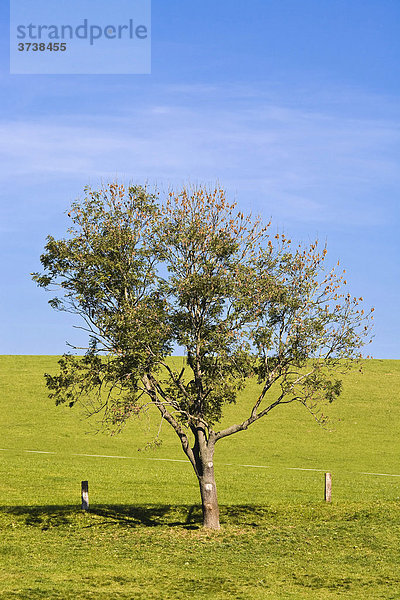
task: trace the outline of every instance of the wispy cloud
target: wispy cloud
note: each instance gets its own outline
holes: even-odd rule
[[[345,218],[355,223],[376,222],[384,217],[375,201],[381,190],[398,186],[400,179],[398,168],[400,133],[400,122],[394,118],[388,120],[370,117],[357,118],[315,107],[306,109],[276,103],[264,97],[256,98],[250,93],[240,96],[241,107],[211,101],[216,88],[171,90],[163,96],[163,102],[140,106],[118,115],[57,115],[46,119],[7,121],[0,123],[0,156],[2,167],[0,176],[3,182],[17,178],[21,184],[33,177],[86,177],[91,180],[118,177],[123,178],[148,179],[165,183],[180,183],[184,181],[220,181],[230,190],[261,208],[268,202],[277,216],[310,221],[340,220]],[[192,102],[181,103],[181,93],[192,94]]]

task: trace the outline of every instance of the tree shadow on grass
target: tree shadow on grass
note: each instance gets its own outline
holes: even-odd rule
[[[202,519],[201,506],[174,505],[92,505],[88,511],[82,511],[79,507],[70,505],[62,506],[28,506],[0,507],[1,521],[10,521],[45,530],[50,528],[75,526],[80,527],[98,527],[112,525],[128,528],[141,527],[179,526],[189,529],[196,529],[200,527]]]
[[[200,505],[161,505],[92,505],[89,511],[82,511],[79,507],[70,505],[62,506],[6,506],[0,507],[0,523],[3,522],[5,526],[11,522],[19,523],[44,530],[60,527],[77,527],[81,528],[115,526],[126,528],[147,527],[180,527],[186,529],[199,529],[202,525],[202,511]],[[269,507],[249,505],[235,505],[233,506],[221,506],[221,523],[228,523],[232,525],[244,525],[258,528],[265,517],[272,517],[275,511]]]
[[[98,505],[90,509],[91,514],[102,517],[108,522],[127,527],[135,527],[139,526],[154,527],[164,526],[171,527],[182,527],[188,529],[197,529],[201,526],[202,520],[202,513],[201,506],[197,505]]]

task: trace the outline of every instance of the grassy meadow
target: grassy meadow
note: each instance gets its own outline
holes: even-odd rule
[[[300,405],[278,407],[252,428],[217,443],[215,461],[222,527],[220,532],[202,532],[197,482],[174,434],[163,424],[161,448],[146,450],[146,442],[156,436],[160,423],[153,413],[132,422],[116,437],[97,432],[96,422],[84,418],[78,408],[56,407],[48,398],[42,373],[57,371],[57,356],[1,356],[0,361],[0,530],[0,599],[82,598],[153,599],[214,598],[262,599],[400,598],[399,560],[400,556],[400,361],[368,361],[362,374],[356,371],[345,377],[343,395],[330,408],[331,426],[323,430]],[[226,411],[226,424],[242,419],[258,386],[248,386],[240,402]],[[89,479],[91,511],[86,514],[80,510],[80,480]],[[333,504],[323,502],[323,471],[333,473]]]

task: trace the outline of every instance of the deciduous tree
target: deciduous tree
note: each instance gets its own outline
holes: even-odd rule
[[[219,528],[219,513],[214,472],[214,448],[221,439],[245,430],[281,404],[300,403],[320,422],[324,422],[323,406],[341,394],[341,374],[361,360],[360,348],[369,339],[372,311],[364,312],[359,303],[363,300],[342,291],[345,272],[325,268],[327,250],[315,242],[306,247],[292,243],[284,234],[271,234],[271,226],[243,213],[227,201],[224,190],[200,187],[169,194],[164,201],[143,187],[112,183],[99,190],[86,189],[85,199],[74,202],[68,214],[72,223],[65,240],[49,237],[42,257],[43,273],[33,275],[39,286],[59,291],[49,302],[54,308],[78,314],[83,320],[82,328],[90,334],[85,356],[63,355],[58,375],[46,375],[48,386],[57,403],[84,402],[90,413],[101,413],[104,420],[114,431],[150,404],[175,431],[199,481],[205,528]],[[225,405],[240,400],[240,393],[251,377],[256,377],[260,386],[246,419],[222,429],[219,425]],[[184,351],[184,361],[178,370],[168,358],[177,344]]]

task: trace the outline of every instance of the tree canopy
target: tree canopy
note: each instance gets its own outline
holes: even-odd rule
[[[361,308],[362,297],[354,297],[342,290],[346,284],[344,272],[325,268],[327,249],[315,242],[307,246],[294,243],[283,234],[271,233],[271,224],[245,214],[227,200],[223,189],[185,188],[178,193],[170,192],[165,199],[143,187],[112,183],[96,191],[86,187],[84,200],[74,202],[68,213],[72,224],[65,239],[56,240],[49,235],[41,260],[43,272],[32,275],[39,286],[58,291],[49,303],[56,309],[79,314],[89,340],[84,356],[63,355],[58,375],[46,375],[48,387],[57,403],[83,402],[90,413],[101,413],[105,422],[114,432],[151,403],[176,433],[199,481],[205,527],[219,528],[218,508],[213,460],[216,441],[243,430],[281,404],[300,402],[322,423],[324,404],[332,402],[341,392],[341,374],[361,360],[361,348],[370,338],[372,311]],[[245,421],[219,429],[224,406],[237,401],[249,378],[257,377],[260,390]],[[168,358],[178,346],[186,358],[181,369],[176,369]]]

